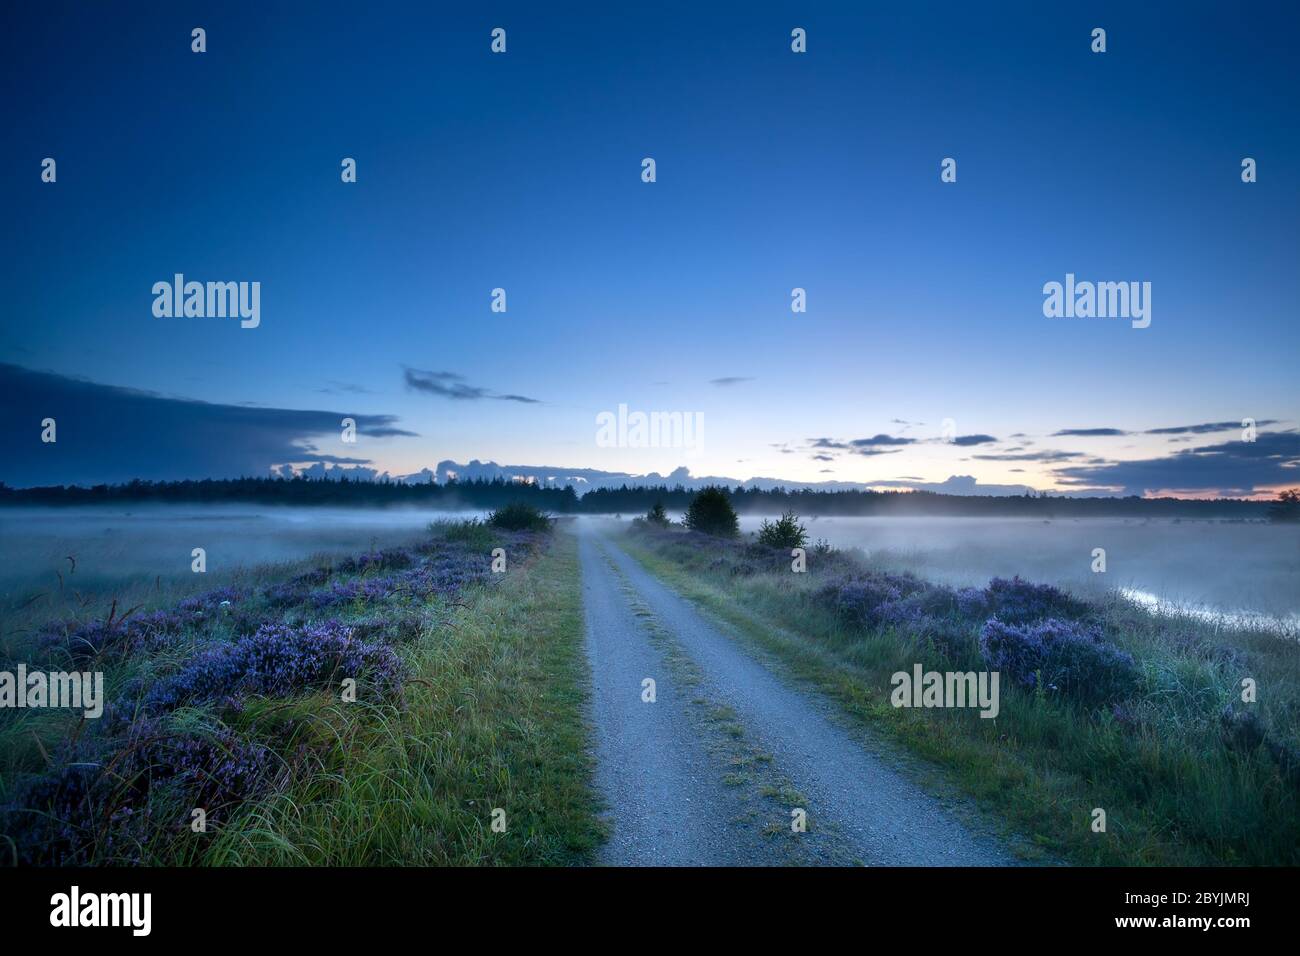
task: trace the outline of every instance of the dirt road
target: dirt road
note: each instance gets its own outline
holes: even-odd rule
[[[829,718],[830,705],[789,684],[751,656],[690,604],[647,572],[618,545],[618,534],[597,521],[578,521],[572,530],[579,536],[587,646],[593,677],[592,717],[596,739],[597,779],[613,831],[601,858],[607,864],[711,865],[858,863],[869,865],[1008,865],[1018,862],[1002,839],[968,828],[932,797],[873,755],[857,736]],[[810,831],[797,834],[791,824],[794,810],[806,810]],[[653,679],[653,703],[648,698],[646,679]]]

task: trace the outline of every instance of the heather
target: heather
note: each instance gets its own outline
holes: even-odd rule
[[[1130,696],[1139,687],[1141,675],[1132,656],[1106,642],[1097,628],[1051,618],[1028,624],[1008,624],[995,617],[985,622],[980,635],[981,651],[988,668],[1005,674],[1022,686],[1090,702],[1114,702]]]
[[[247,695],[282,696],[306,690],[331,688],[345,679],[371,681],[380,693],[391,693],[401,688],[402,662],[386,644],[356,639],[352,628],[333,620],[297,627],[275,624],[264,624],[255,634],[204,652],[176,674],[156,683],[144,697],[144,708],[151,712],[167,711],[182,705],[234,699]]]
[[[991,611],[1003,621],[1017,623],[1025,623],[1050,617],[1080,617],[1088,614],[1088,606],[1055,587],[1049,585],[1027,582],[1017,576],[1011,579],[993,578],[985,590],[985,598]]]
[[[219,826],[237,808],[266,789],[279,762],[269,748],[223,728],[199,733],[148,719],[131,725],[124,734],[97,747],[73,746],[58,755],[58,764],[51,772],[23,780],[8,805],[0,805],[0,827],[14,842],[14,851],[19,863],[47,866],[142,863],[151,857],[148,843],[161,835],[182,833],[192,822],[194,809],[203,810],[208,824]]]
[[[103,719],[83,722],[55,710],[0,712],[0,860],[47,865],[199,862],[263,813],[265,805],[323,775],[334,778],[352,761],[366,760],[371,748],[340,754],[341,742],[392,729],[410,718],[409,688],[429,685],[430,652],[463,625],[464,610],[504,584],[509,575],[491,573],[491,549],[505,548],[512,566],[524,573],[550,545],[547,533],[515,532],[468,523],[437,525],[407,547],[377,549],[245,574],[236,581],[159,606],[136,605],[123,609],[115,598],[98,614],[91,595],[79,596],[76,616],[39,620],[20,630],[8,617],[0,658],[33,666],[103,670],[109,700]],[[207,830],[196,836],[190,826],[195,809],[204,811]]]
[[[1300,864],[1300,645],[1269,630],[1227,629],[1187,617],[1156,616],[1116,594],[1082,596],[1023,577],[995,577],[982,586],[949,587],[860,551],[817,545],[807,551],[806,572],[794,573],[789,549],[763,544],[758,534],[731,539],[642,522],[633,524],[628,547],[649,569],[727,624],[736,636],[799,682],[822,694],[850,720],[911,754],[902,765],[930,782],[935,774],[1009,821],[1052,857],[1092,864]],[[927,671],[999,671],[1001,712],[992,720],[960,708],[894,708],[888,704],[891,675],[919,664]],[[1094,807],[1107,809],[1108,832],[1097,835],[1089,825]],[[1243,680],[1269,692],[1244,703]]]

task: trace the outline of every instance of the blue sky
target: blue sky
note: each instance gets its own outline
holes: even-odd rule
[[[224,4],[39,5],[15,13],[2,41],[8,148],[0,156],[0,194],[8,225],[0,242],[0,362],[51,378],[23,381],[22,435],[5,481],[84,481],[130,469],[144,477],[174,476],[175,451],[154,440],[108,468],[101,442],[55,461],[38,442],[42,397],[68,378],[223,406],[256,405],[277,421],[277,440],[402,474],[451,458],[662,473],[684,464],[695,473],[927,485],[968,474],[982,484],[1242,492],[1286,483],[1297,457],[1300,175],[1294,5],[1158,4],[760,4],[444,8],[376,3],[355,7]],[[261,282],[260,327],[214,318],[154,318],[150,288],[180,271],[193,280]],[[1044,318],[1042,286],[1069,273],[1093,281],[1150,281],[1153,321]],[[618,407],[702,413],[706,435],[700,449],[601,448],[595,443],[595,415]],[[253,441],[239,454],[194,455],[187,469],[218,474],[232,459],[255,471],[286,461],[283,447]],[[337,415],[381,416],[391,434],[346,445],[323,426]],[[455,374],[476,398],[451,398],[408,387],[406,368]],[[1271,421],[1256,448],[1232,448],[1241,428],[1153,435],[1146,431],[1241,421]],[[942,419],[996,442],[957,446],[938,441]],[[850,442],[882,434],[913,439],[872,456]],[[110,429],[158,430],[137,403]],[[357,158],[358,183],[339,182],[342,157]],[[490,54],[490,30],[507,29],[507,54]],[[1259,161],[1259,182],[1240,182],[1243,156]],[[1054,433],[1100,427],[1127,433],[1096,438]],[[507,289],[508,313],[489,311],[492,288]],[[808,30],[808,53],[790,52],[794,26]],[[789,311],[794,286],[807,289],[808,313]],[[207,29],[208,52],[190,52],[192,27]],[[57,158],[57,183],[39,181],[44,156]],[[942,158],[957,159],[957,183],[940,183]],[[148,405],[183,421],[192,403]],[[1107,53],[1090,52],[1090,31],[1107,29]],[[74,401],[59,426],[79,443]],[[656,158],[658,182],[640,182],[644,156]],[[220,443],[240,445],[240,429],[221,428]],[[848,448],[813,449],[817,437]]]

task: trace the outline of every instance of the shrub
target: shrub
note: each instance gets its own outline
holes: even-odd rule
[[[491,578],[488,554],[458,549],[450,549],[430,556],[417,567],[403,573],[400,577],[400,586],[417,596],[426,598],[434,594],[453,597],[470,584]],[[516,544],[515,550],[523,550],[524,545]]]
[[[929,646],[942,654],[949,662],[963,666],[978,659],[979,655],[979,646],[973,625],[950,618],[929,618],[922,621],[917,629],[920,636]]]
[[[1011,579],[993,578],[984,593],[989,609],[1003,622],[1026,623],[1047,618],[1080,618],[1090,610],[1087,605],[1061,590],[1050,585],[1030,583],[1017,576]]]
[[[70,660],[77,664],[83,664],[109,652],[121,655],[131,654],[144,646],[165,645],[195,620],[193,612],[182,614],[174,611],[159,610],[134,616],[116,617],[111,613],[106,619],[81,622],[73,620],[51,624],[37,635],[37,645],[48,653],[54,651],[66,652]]]
[[[958,609],[957,593],[945,586],[924,584],[918,589],[909,594],[904,593],[908,583],[895,583],[894,588],[900,590],[900,597],[879,608],[878,615],[883,622],[915,630],[931,619],[948,619],[956,616]]]
[[[974,619],[986,619],[992,612],[987,594],[984,589],[972,587],[959,588],[955,593],[956,611],[961,616]]]
[[[980,636],[980,649],[987,666],[1003,673],[1022,686],[1063,693],[1089,703],[1111,702],[1127,696],[1137,689],[1141,673],[1132,657],[1102,639],[1097,629],[1074,622],[1050,618],[1031,624],[1013,624],[994,618],[987,621]]]
[[[384,578],[365,578],[351,580],[344,582],[336,581],[324,589],[309,594],[310,603],[318,610],[334,606],[350,604],[354,602],[371,603],[383,601],[400,586],[396,579]]]
[[[647,513],[644,520],[649,524],[664,528],[668,527],[671,523],[669,519],[666,511],[661,501],[657,501]]]
[[[205,652],[185,666],[179,673],[154,685],[145,697],[146,708],[158,712],[184,705],[237,697],[243,694],[280,695],[335,686],[341,679],[370,676],[383,692],[401,687],[402,663],[389,647],[356,639],[351,628],[333,620],[298,628],[277,624],[263,625],[255,634]]]
[[[147,772],[151,785],[163,780],[183,783],[192,803],[208,811],[209,817],[255,794],[272,763],[272,754],[265,746],[245,740],[224,728],[208,734],[186,733],[179,734],[147,720],[136,729],[137,744],[130,752],[128,763],[136,778]]]
[[[85,759],[74,762],[69,760],[50,772],[20,783],[9,803],[0,807],[0,831],[15,842],[19,863],[41,866],[59,866],[89,863],[99,818],[104,801],[100,766]]]
[[[735,537],[738,533],[738,519],[726,490],[718,487],[708,487],[697,493],[691,501],[683,521],[687,528],[701,533],[722,537]]]
[[[188,825],[192,808],[203,807],[210,825],[227,819],[232,809],[266,789],[274,759],[267,747],[244,740],[225,728],[204,734],[173,729],[151,719],[132,727],[125,738],[98,752],[81,743],[64,751],[59,767],[17,786],[12,802],[0,809],[0,829],[13,837],[21,863],[48,866],[100,863],[138,863],[151,830],[159,826],[178,828]]]
[[[299,604],[306,600],[308,593],[306,582],[306,576],[300,576],[302,580],[298,578],[266,587],[263,592],[264,599],[270,608],[283,608]]]
[[[764,519],[758,533],[758,543],[771,547],[790,549],[804,547],[807,541],[807,532],[805,527],[798,522],[798,517],[793,511],[789,511],[773,522]]]
[[[1276,501],[1270,506],[1268,514],[1271,521],[1279,523],[1291,523],[1300,522],[1300,489],[1294,489],[1281,490]]]
[[[409,568],[415,560],[412,553],[405,549],[395,548],[386,550],[366,552],[357,558],[357,570],[364,573],[373,570],[397,570]]]
[[[513,502],[489,514],[488,523],[494,527],[511,531],[546,531],[551,527],[552,519],[534,506],[520,502]]]
[[[870,572],[865,575],[824,586],[819,593],[852,626],[878,626],[885,623],[902,624],[908,618],[919,616],[919,612],[904,609],[904,599],[924,589],[923,583],[909,575],[900,575],[881,572]]]
[[[243,599],[242,593],[234,587],[222,587],[182,601],[177,605],[177,610],[182,613],[200,615],[204,613],[218,610],[222,604],[229,604],[238,602]]]

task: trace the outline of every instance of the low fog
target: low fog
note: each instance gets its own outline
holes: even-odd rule
[[[836,546],[862,548],[874,564],[957,585],[984,584],[991,576],[1020,576],[1063,586],[1083,595],[1116,588],[1152,608],[1228,614],[1225,620],[1263,615],[1290,634],[1300,630],[1300,528],[1259,522],[1114,519],[1069,520],[887,517],[805,517],[811,543],[821,538]],[[158,578],[189,581],[192,548],[206,549],[209,582],[240,568],[299,560],[318,554],[353,554],[368,547],[398,544],[417,537],[430,521],[482,516],[482,512],[390,509],[321,509],[228,504],[224,505],[166,505],[120,508],[32,508],[0,510],[0,595],[11,602],[56,585],[59,573],[74,587],[100,589]],[[1106,549],[1106,573],[1092,572],[1094,548]],[[742,516],[742,531],[756,531],[762,516]]]
[[[457,520],[479,513],[396,509],[332,509],[227,505],[164,505],[121,508],[30,508],[0,509],[0,595],[12,598],[56,584],[60,572],[67,584],[100,589],[140,579],[171,579],[191,574],[191,552],[197,546],[205,549],[209,579],[223,578],[237,568],[299,560],[317,554],[353,554],[372,546],[398,544],[416,537],[433,520]],[[72,565],[67,556],[75,558],[75,574],[69,574]]]
[[[880,565],[911,570],[924,577],[960,585],[983,584],[993,575],[1015,575],[1059,585],[1081,594],[1121,588],[1146,605],[1158,600],[1162,607],[1262,614],[1290,623],[1291,629],[1300,624],[1300,528],[1259,522],[1200,520],[1099,519],[1063,520],[967,518],[865,518],[811,517],[804,519],[811,542],[821,538],[838,547],[859,547]],[[1094,548],[1106,550],[1106,573],[1092,572]],[[741,516],[742,531],[757,530],[762,517]]]

